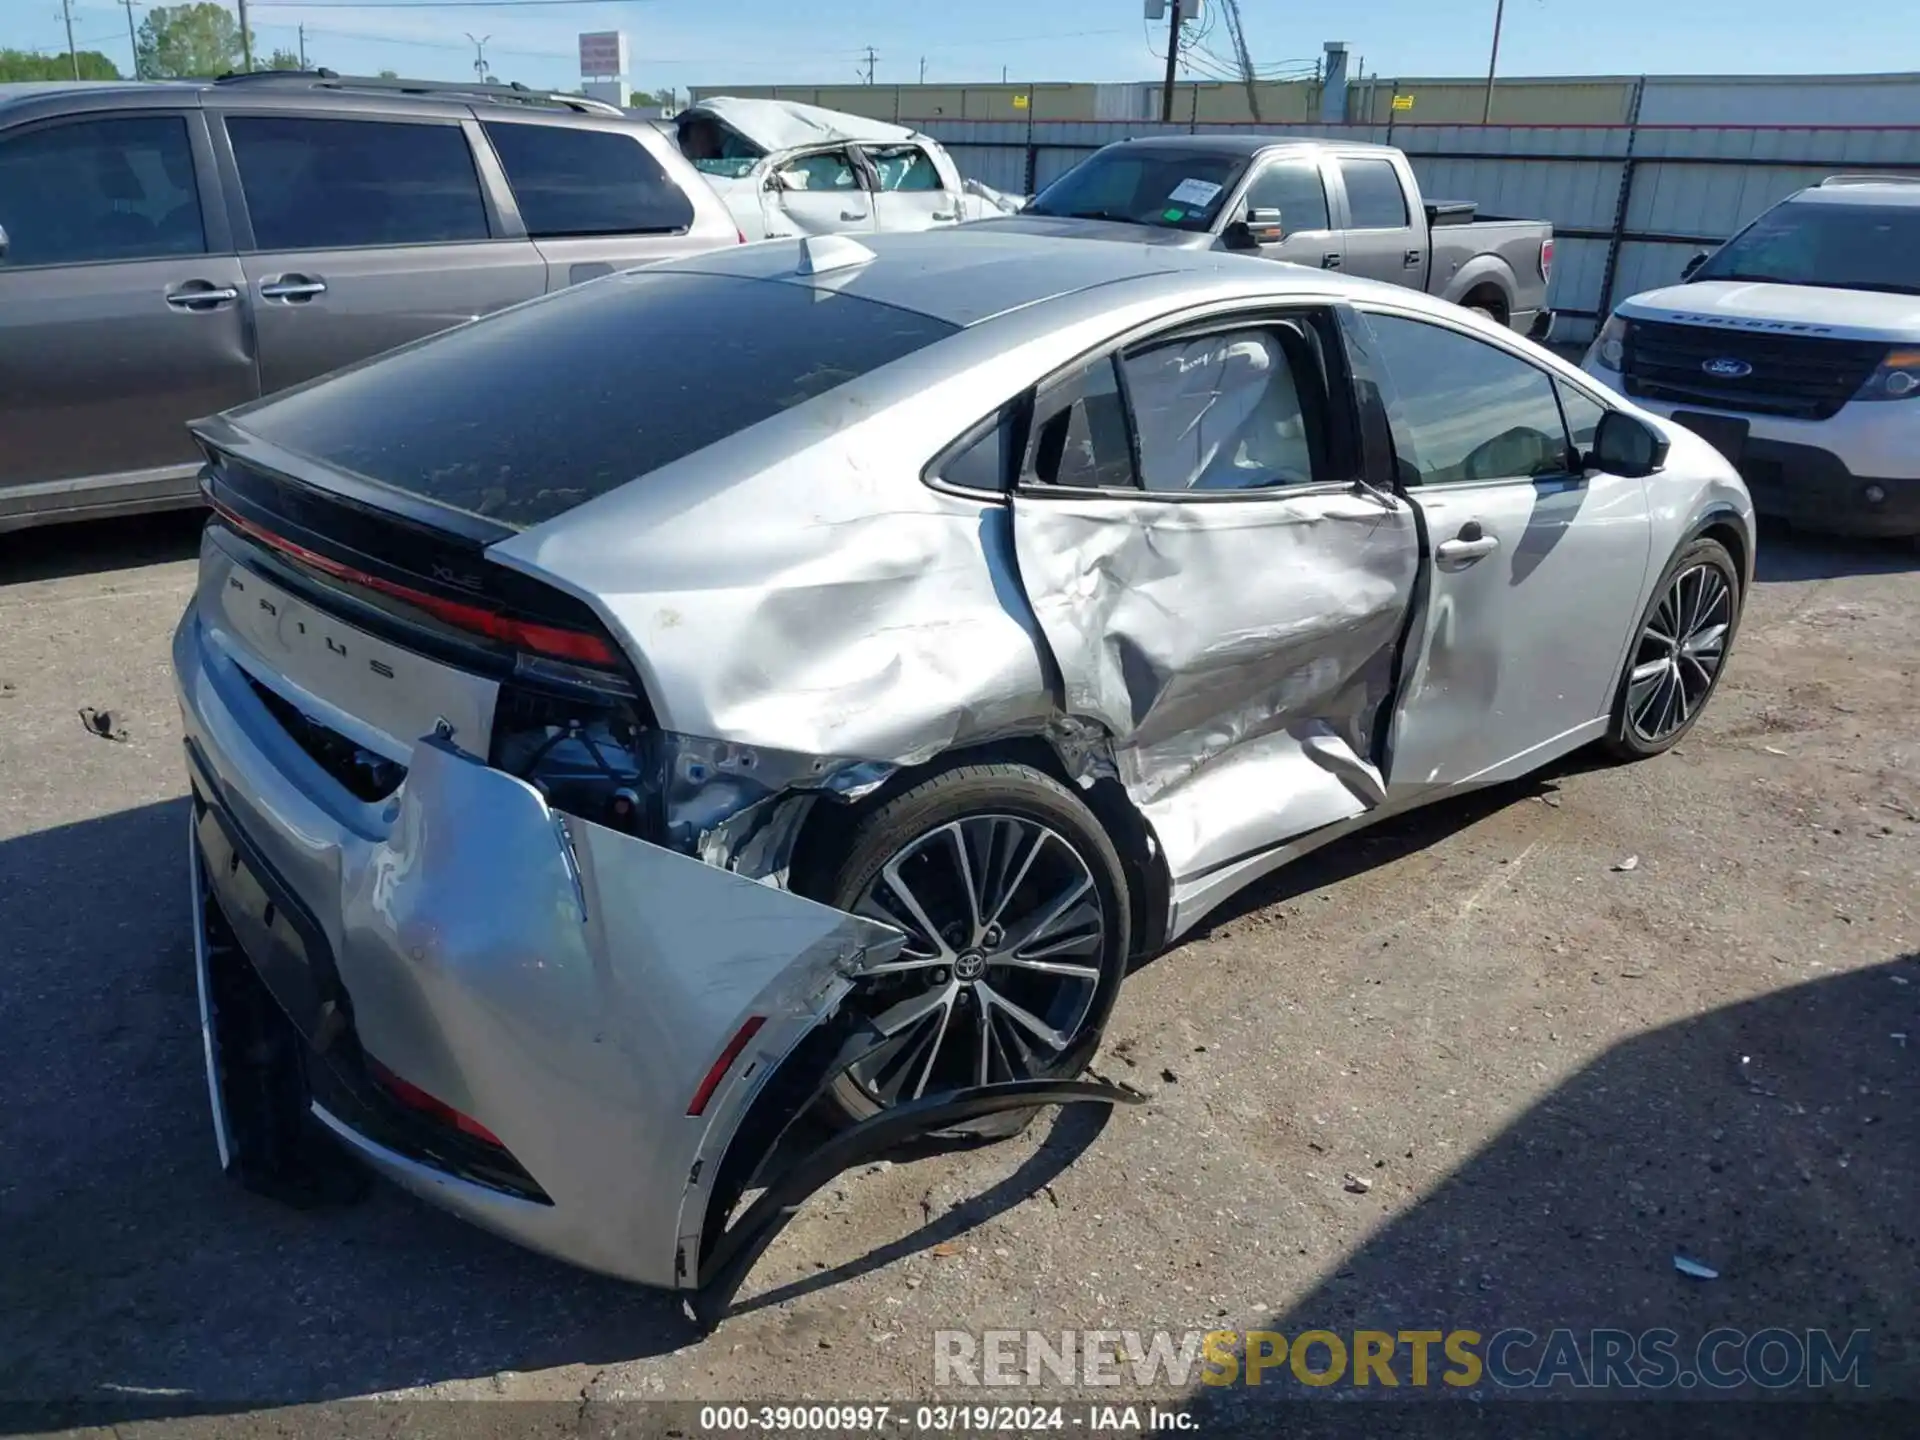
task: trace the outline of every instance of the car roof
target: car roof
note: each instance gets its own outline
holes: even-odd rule
[[[1354,152],[1371,151],[1387,154],[1393,153],[1390,147],[1361,142],[1329,141],[1308,137],[1285,136],[1249,131],[1245,132],[1179,133],[1135,137],[1113,143],[1130,148],[1165,149],[1186,153],[1208,153],[1249,156],[1271,149],[1286,148],[1325,147]]]
[[[718,250],[660,264],[657,268],[805,285],[872,301],[966,327],[1009,312],[1116,283],[1158,277],[1169,290],[1214,288],[1220,279],[1238,277],[1267,288],[1297,280],[1299,290],[1379,288],[1354,278],[1223,252],[1108,241],[1031,235],[962,225],[948,229],[863,235],[854,243],[873,254],[873,260],[803,275],[799,269],[806,241],[778,240]],[[848,237],[833,237],[834,248],[842,250]]]
[[[1838,176],[1821,185],[1800,192],[1792,197],[1789,203],[1831,205],[1920,206],[1920,176],[1915,179]]]
[[[477,105],[536,111],[546,117],[580,114],[632,122],[639,118],[606,103],[585,96],[533,90],[520,86],[348,76],[325,70],[306,71],[259,71],[210,79],[151,81],[55,81],[0,84],[0,115],[14,106],[57,116],[71,104],[87,109],[133,108],[161,96],[225,102],[314,105],[343,109],[396,107],[402,109]]]

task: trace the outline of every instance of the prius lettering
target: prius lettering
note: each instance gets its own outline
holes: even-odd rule
[[[258,600],[259,607],[264,611],[269,614],[277,617],[279,613],[278,608],[270,601],[264,597],[260,597]]]
[[[344,657],[348,654],[348,650],[331,636],[325,636],[326,647],[332,652]]]

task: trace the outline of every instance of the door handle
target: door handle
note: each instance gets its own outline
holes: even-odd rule
[[[842,210],[840,217],[843,221],[852,221],[867,219],[867,212],[861,211],[852,211]]]
[[[290,274],[260,283],[259,292],[262,298],[295,301],[308,300],[327,291],[327,284],[322,280],[302,275]]]
[[[1422,251],[1415,249],[1405,251],[1404,260],[1405,265],[1409,267],[1417,266],[1422,260]]]
[[[1478,521],[1467,521],[1461,528],[1456,538],[1441,543],[1436,550],[1437,558],[1442,562],[1463,567],[1472,564],[1493,553],[1500,547],[1497,536],[1487,535]]]
[[[1342,257],[1340,253],[1333,252],[1323,254],[1321,262],[1322,269],[1340,269],[1342,262]]]
[[[937,222],[949,222],[958,220],[958,211],[934,211],[929,218]]]
[[[214,286],[209,282],[197,280],[187,282],[177,289],[167,293],[166,300],[169,305],[178,309],[193,311],[211,309],[238,299],[240,294],[239,289],[229,286]]]

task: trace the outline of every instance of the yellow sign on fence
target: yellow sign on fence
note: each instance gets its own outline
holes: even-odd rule
[[[1410,94],[1396,94],[1392,97],[1391,106],[1395,112],[1410,111],[1414,108],[1415,98]]]
[[[1029,106],[1029,96],[1025,94],[1015,94],[1012,98],[1012,104],[1015,109],[1026,110]]]

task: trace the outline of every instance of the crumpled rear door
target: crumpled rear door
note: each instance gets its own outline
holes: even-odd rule
[[[1316,483],[1316,452],[1306,441],[1277,328],[1256,326],[1129,354],[1124,391],[1093,365],[1075,385],[1043,399],[1033,450],[1013,502],[1020,577],[1059,670],[1066,714],[1097,723],[1110,734],[1118,777],[1152,824],[1176,884],[1375,806],[1383,800],[1379,729],[1390,694],[1420,561],[1415,516],[1404,499],[1360,486]],[[1135,470],[1150,477],[1153,490],[1133,489]],[[1045,483],[1050,470],[1074,488]]]

